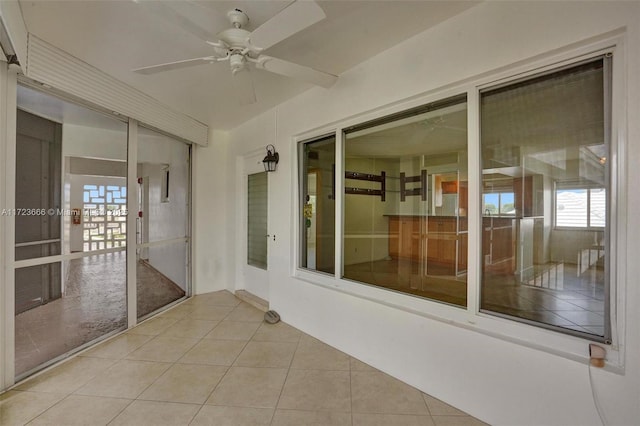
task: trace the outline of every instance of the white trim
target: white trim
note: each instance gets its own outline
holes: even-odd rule
[[[180,238],[176,238],[165,240],[160,240],[146,243],[138,244],[137,243],[136,248],[145,248],[158,246],[175,244],[180,243],[188,243],[190,238],[186,237],[178,237]]]
[[[4,0],[0,2],[0,24],[4,29],[9,40],[10,46],[5,46],[6,50],[12,49],[19,59],[22,70],[24,73],[27,57],[27,41],[28,35],[26,26],[22,15],[22,11],[18,0]]]
[[[335,136],[335,173],[334,180],[335,184],[333,193],[335,205],[335,233],[334,242],[335,246],[334,253],[335,258],[334,265],[335,269],[334,274],[335,279],[340,280],[344,273],[344,263],[343,258],[344,248],[344,244],[342,240],[342,235],[344,227],[344,192],[340,189],[344,187],[344,132],[343,128],[337,128]]]
[[[208,145],[208,126],[186,115],[174,111],[153,98],[127,85],[29,33],[28,42],[28,56],[26,62],[26,76],[36,81],[105,109],[136,120],[159,130],[200,145]]]
[[[467,307],[470,323],[475,325],[475,315],[479,312],[480,302],[482,243],[482,217],[479,209],[468,207],[481,205],[482,179],[480,137],[480,122],[479,93],[476,88],[470,87],[467,92],[467,135],[468,139],[467,150],[468,185],[467,216],[468,237],[467,248]]]
[[[321,137],[331,128],[336,128],[336,188],[341,188],[343,150],[342,133],[345,128],[467,92],[468,115],[477,114],[468,121],[468,174],[476,181],[469,186],[469,205],[480,205],[480,172],[479,115],[478,106],[471,106],[471,101],[477,103],[480,89],[512,81],[570,64],[615,50],[613,71],[612,149],[617,150],[618,159],[612,158],[617,166],[612,172],[617,188],[612,187],[618,197],[618,206],[611,206],[617,214],[614,226],[616,236],[610,256],[616,266],[612,268],[612,322],[613,343],[608,349],[606,370],[624,375],[624,312],[626,245],[626,184],[624,180],[626,171],[626,117],[623,113],[627,106],[625,69],[624,30],[612,32],[541,55],[456,83],[334,122],[293,136],[296,146],[303,141]],[[465,309],[357,282],[341,279],[342,262],[342,225],[343,215],[341,198],[336,194],[336,263],[338,271],[333,276],[297,267],[298,263],[293,263],[294,277],[309,283],[389,306],[459,327],[584,363],[589,363],[587,339],[479,312],[481,214],[469,208],[468,285],[469,308]],[[299,238],[295,240],[296,250],[301,242]]]
[[[5,218],[0,215],[0,324],[5,324],[6,318],[6,310],[5,299],[7,301],[5,287],[5,277],[7,269],[5,262],[6,241],[5,234]],[[8,67],[6,63],[0,63],[0,129],[7,129],[6,120],[6,94]],[[0,133],[0,166],[6,167],[5,156],[6,158],[6,133]],[[7,349],[7,342],[5,336],[5,330],[4,326],[0,326],[0,359],[5,359]],[[5,173],[0,173],[0,211],[5,208]],[[0,391],[4,389],[7,384],[5,382],[5,372],[6,366],[0,363]]]
[[[0,390],[11,386],[15,381],[15,302],[15,275],[12,265],[15,258],[15,216],[6,216],[1,218],[2,222],[2,234],[3,254],[0,258],[4,260],[2,271],[3,275],[2,303],[0,321],[3,325],[1,333],[1,343],[2,347],[0,353],[4,362],[0,365],[1,375]],[[0,129],[4,129],[0,134],[0,155],[4,169],[2,178],[3,184],[0,188],[0,192],[4,198],[0,201],[5,209],[15,209],[15,184],[16,128],[17,110],[16,106],[17,96],[17,67],[3,65],[0,77]]]
[[[125,251],[127,247],[116,247],[112,248],[85,252],[81,252],[66,254],[34,258],[16,261],[12,263],[13,268],[17,269],[22,268],[47,264],[51,263],[83,258],[92,256]]]
[[[137,323],[137,282],[136,278],[137,270],[137,213],[139,209],[138,192],[138,178],[137,163],[138,141],[138,122],[133,119],[129,119],[127,141],[128,152],[127,153],[127,209],[129,213],[127,217],[127,233],[126,235],[127,247],[126,259],[127,258],[126,274],[127,328],[135,327]]]
[[[15,244],[16,249],[17,248],[22,247],[26,247],[31,246],[48,244],[57,242],[61,242],[61,239],[57,238],[59,239],[52,239],[46,240],[34,241],[22,243]]]

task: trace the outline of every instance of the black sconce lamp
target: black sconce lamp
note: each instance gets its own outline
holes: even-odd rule
[[[266,146],[267,154],[263,160],[263,164],[266,172],[272,172],[276,170],[276,166],[279,161],[279,154],[275,151],[275,147],[270,144]]]

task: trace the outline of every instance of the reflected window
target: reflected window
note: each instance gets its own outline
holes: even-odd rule
[[[343,277],[356,281],[459,306],[466,306],[467,294],[467,113],[466,96],[458,96],[346,129],[344,140],[344,188]]]
[[[592,339],[605,341],[609,339],[607,259],[609,243],[606,224],[609,214],[609,138],[607,131],[611,107],[607,94],[610,86],[610,57],[601,57],[590,61],[481,92],[481,137],[483,208],[481,309],[485,312]]]
[[[581,228],[603,228],[606,224],[606,188],[577,188],[574,186],[558,185],[555,194],[555,213],[556,227]]]
[[[335,254],[335,198],[334,194],[335,182],[335,137],[332,136],[300,144],[301,168],[301,222],[302,250],[300,263],[303,268],[329,273],[334,273]]]

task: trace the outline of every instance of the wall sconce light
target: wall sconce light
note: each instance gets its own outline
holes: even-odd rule
[[[276,166],[279,161],[279,154],[275,151],[275,147],[270,144],[266,146],[267,154],[263,160],[263,164],[266,172],[272,172],[276,170]]]

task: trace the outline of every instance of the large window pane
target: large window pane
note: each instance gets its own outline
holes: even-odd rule
[[[330,136],[322,139],[305,143],[300,146],[301,164],[301,174],[300,179],[302,183],[301,192],[302,205],[301,228],[302,241],[301,266],[308,269],[330,273],[334,273],[335,255],[335,201],[334,192],[335,182],[334,178],[335,160],[335,136]]]
[[[435,103],[346,130],[345,135],[345,174],[343,256],[345,278],[465,307],[467,288],[467,112],[465,97],[459,97]]]
[[[607,63],[610,58],[601,58],[589,62],[501,87],[481,92],[481,143],[483,178],[482,262],[483,266],[481,303],[482,310],[574,334],[604,340],[608,339],[606,260],[608,249],[606,226],[608,211],[608,137],[605,132],[610,106],[606,97],[608,82]],[[506,195],[512,197],[513,208],[494,208],[495,202]]]

